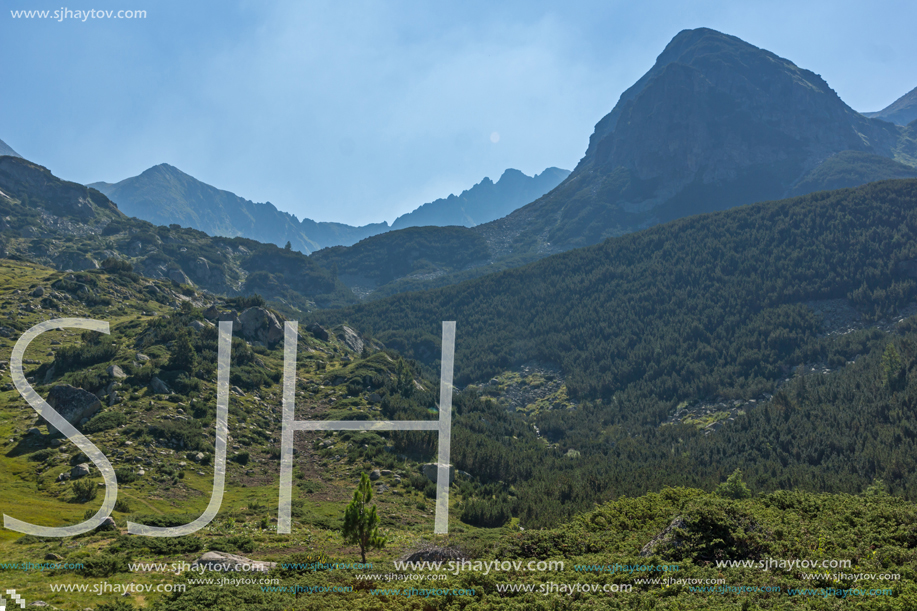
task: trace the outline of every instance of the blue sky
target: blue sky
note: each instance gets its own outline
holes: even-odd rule
[[[917,2],[881,2],[593,2],[367,2],[107,0],[4,0],[0,21],[0,139],[63,178],[80,182],[117,181],[166,161],[208,183],[256,201],[267,201],[300,217],[357,224],[389,221],[427,201],[466,189],[487,175],[495,180],[510,166],[531,175],[551,165],[572,169],[583,154],[595,123],[614,106],[620,94],[648,69],[669,40],[680,30],[706,26],[737,36],[822,75],[848,104],[860,111],[879,110],[917,85],[917,39],[911,30],[917,19]],[[11,9],[146,9],[146,19],[13,20]]]

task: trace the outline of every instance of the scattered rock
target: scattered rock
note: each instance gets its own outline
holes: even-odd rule
[[[204,309],[203,315],[207,320],[214,321],[218,319],[220,315],[220,311],[218,309],[215,304],[211,304],[205,311]]]
[[[209,551],[205,553],[199,558],[192,563],[192,569],[199,567],[203,567],[209,570],[218,571],[235,571],[258,572],[267,572],[276,567],[276,563],[272,562],[257,561],[241,556],[220,552]]]
[[[57,554],[49,552],[45,555],[44,560],[53,561],[59,562],[63,560],[63,557]]]
[[[154,393],[159,394],[171,394],[171,390],[162,380],[155,376],[151,380],[150,386]]]
[[[93,416],[102,408],[102,404],[98,397],[85,390],[64,384],[52,387],[46,402],[52,407],[68,422],[74,425]],[[55,428],[49,424],[49,431],[57,432]]]
[[[113,365],[108,367],[107,371],[108,375],[114,378],[119,379],[123,379],[127,377],[127,376],[123,371],[118,365]]]
[[[115,521],[112,517],[108,516],[108,517],[104,518],[101,524],[97,527],[99,531],[100,530],[116,530],[117,528]]]
[[[146,362],[150,361],[150,357],[146,355],[141,353],[137,353],[136,356],[137,360],[141,362]]]
[[[193,460],[198,463],[199,463],[204,460],[205,456],[203,453],[199,452],[194,456]]]
[[[388,476],[392,474],[392,471],[390,470],[385,469],[380,471],[381,476]]]
[[[367,397],[367,400],[371,403],[380,403],[382,400],[382,398],[378,393],[374,392]]]
[[[430,562],[454,560],[461,560],[467,558],[466,554],[460,550],[454,547],[429,545],[412,551],[402,559],[406,562]]]
[[[379,469],[375,469],[370,473],[369,478],[370,480],[375,481],[381,478],[381,473]]]
[[[203,322],[198,320],[195,320],[188,324],[188,327],[200,332],[209,326]]]
[[[33,436],[41,435],[41,433],[40,429],[36,427],[33,427],[27,430],[26,435],[29,436]]]
[[[82,463],[75,466],[71,469],[70,475],[70,479],[78,479],[82,477],[88,476],[90,473],[89,463]]]
[[[41,297],[44,295],[44,291],[43,287],[39,286],[34,289],[30,294],[33,297]]]
[[[314,322],[306,326],[306,330],[312,334],[313,336],[322,341],[329,341],[330,336],[327,330],[317,323]]]
[[[433,483],[437,483],[438,473],[438,465],[435,463],[427,463],[421,466],[422,474]],[[455,471],[454,466],[450,465],[449,470],[449,481],[450,485],[454,481]]]
[[[67,472],[62,472],[64,473],[60,473],[57,479],[58,482],[67,481],[71,479],[71,475]]]

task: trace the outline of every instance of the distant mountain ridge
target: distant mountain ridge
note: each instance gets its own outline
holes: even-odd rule
[[[149,168],[139,175],[116,183],[98,182],[89,185],[115,201],[124,213],[159,225],[177,224],[199,230],[215,236],[242,237],[284,246],[289,240],[293,249],[308,254],[327,247],[352,245],[362,240],[388,231],[392,228],[385,222],[356,226],[333,222],[317,222],[307,218],[300,221],[295,215],[278,210],[272,203],[256,203],[202,182],[167,163]],[[549,168],[534,177],[529,177],[515,169],[508,169],[496,184],[488,178],[458,196],[453,195],[424,205],[396,220],[398,228],[419,225],[475,225],[498,218],[536,199],[559,184],[570,172],[556,168]]]
[[[882,119],[903,126],[909,124],[917,119],[917,88],[915,88],[879,112],[861,113],[866,117]]]
[[[17,152],[4,142],[0,139],[0,156],[4,156],[4,155],[16,157],[21,157]]]
[[[352,244],[367,237],[388,230],[388,224],[383,222],[362,227],[354,227],[338,223],[317,223],[307,218],[301,222],[293,215],[279,210],[271,203],[256,203],[206,184],[168,164],[159,164],[138,175],[113,184],[100,182],[89,185],[103,193],[116,202],[124,213],[160,225],[177,224],[197,229],[216,236],[234,237],[240,236],[282,246],[289,240],[293,249],[307,254],[331,244]]]
[[[479,183],[458,195],[454,195],[425,204],[413,211],[398,217],[392,224],[392,230],[421,226],[450,226],[455,225],[471,227],[498,219],[531,202],[553,189],[569,175],[570,171],[551,166],[532,178],[515,169],[507,169],[496,183],[486,177]]]
[[[212,237],[198,230],[177,225],[159,226],[125,215],[113,202],[97,189],[59,179],[45,168],[27,160],[3,155],[0,159],[0,255],[10,258],[25,259],[61,270],[92,270],[115,260],[150,278],[170,280],[180,285],[195,285],[214,293],[230,296],[256,293],[294,310],[354,302],[353,294],[304,254],[246,238]]]

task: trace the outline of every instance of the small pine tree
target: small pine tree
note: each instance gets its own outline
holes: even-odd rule
[[[171,349],[171,355],[167,365],[167,369],[182,371],[192,373],[196,363],[196,355],[191,340],[190,333],[184,328],[177,337]]]
[[[719,496],[736,500],[749,498],[753,495],[741,478],[741,471],[737,468],[727,479],[725,483],[719,485],[716,490],[716,494]]]
[[[369,478],[364,471],[352,500],[345,510],[344,523],[342,531],[345,541],[360,545],[362,562],[366,564],[366,549],[383,549],[386,538],[378,534],[378,528],[380,521],[376,511],[376,506],[367,507],[372,499],[372,490]]]
[[[287,241],[283,249],[289,251],[292,250],[292,245],[290,241]]]
[[[888,388],[893,391],[902,389],[905,378],[905,369],[901,358],[893,343],[889,343],[886,348],[883,355],[881,364],[885,383]]]

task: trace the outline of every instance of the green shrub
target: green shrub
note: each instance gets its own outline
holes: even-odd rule
[[[107,577],[122,572],[128,572],[127,558],[121,555],[113,555],[104,553],[79,559],[82,567],[75,570],[76,573],[85,577]]]
[[[108,411],[98,414],[86,423],[83,428],[84,433],[95,433],[120,427],[122,425],[127,424],[128,420],[125,414],[121,412]]]
[[[93,481],[87,477],[76,481],[72,484],[73,500],[80,503],[87,502],[95,499],[98,493],[98,485]]]

